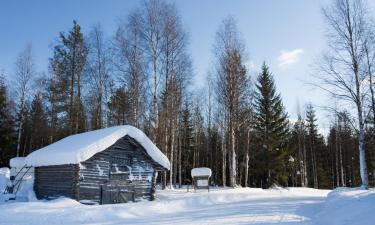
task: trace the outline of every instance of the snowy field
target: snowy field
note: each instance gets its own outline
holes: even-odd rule
[[[8,225],[25,224],[33,225],[48,224],[99,224],[103,225],[118,224],[253,224],[286,224],[357,225],[367,225],[374,224],[375,218],[375,190],[366,191],[351,189],[339,189],[332,192],[305,188],[278,189],[266,190],[247,188],[239,188],[235,189],[214,189],[208,193],[204,191],[186,193],[186,190],[166,190],[157,192],[157,200],[150,202],[143,202],[113,205],[93,206],[83,205],[67,198],[63,198],[51,201],[37,201],[0,204],[0,224]]]

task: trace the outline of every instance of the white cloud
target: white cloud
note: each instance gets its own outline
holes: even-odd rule
[[[280,67],[284,67],[295,63],[299,60],[301,54],[304,52],[303,49],[299,48],[298,49],[294,49],[290,51],[281,51],[281,53],[278,57],[277,60],[279,61],[279,65]]]

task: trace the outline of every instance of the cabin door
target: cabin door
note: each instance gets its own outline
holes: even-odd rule
[[[101,194],[102,204],[125,203],[130,201],[134,201],[134,185],[129,178],[131,172],[132,164],[132,158],[125,155],[120,155],[113,155],[110,159],[110,170],[109,179],[108,183],[104,184],[102,188]]]
[[[130,201],[134,201],[134,191],[131,185],[125,185],[127,186],[121,185],[117,185],[109,184],[107,185],[102,185],[101,190],[101,204],[111,204],[122,203],[126,203]]]

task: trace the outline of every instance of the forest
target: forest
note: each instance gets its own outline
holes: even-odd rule
[[[52,47],[47,71],[36,71],[32,44],[27,44],[14,63],[15,69],[7,74],[0,70],[0,167],[9,166],[9,158],[23,156],[70,135],[113,126],[127,124],[137,127],[145,132],[171,161],[170,171],[159,174],[158,181],[164,186],[180,187],[191,183],[190,170],[196,167],[208,167],[212,169],[211,185],[217,186],[269,188],[275,186],[329,189],[342,186],[375,186],[375,180],[375,69],[375,26],[373,14],[364,1],[346,0],[334,0],[321,10],[327,30],[325,51],[321,54],[311,77],[311,85],[330,95],[337,106],[330,102],[324,107],[306,104],[299,110],[297,120],[290,118],[277,87],[272,70],[265,61],[258,70],[245,66],[250,50],[246,47],[234,17],[228,16],[221,21],[212,44],[212,65],[206,76],[204,88],[195,88],[192,81],[194,74],[194,61],[189,54],[189,34],[175,5],[165,0],[143,0],[140,5],[121,19],[114,34],[106,34],[101,24],[95,24],[84,34],[78,21],[72,21],[71,29],[58,33]],[[322,134],[316,114],[317,110],[326,110],[332,118],[327,136]]]

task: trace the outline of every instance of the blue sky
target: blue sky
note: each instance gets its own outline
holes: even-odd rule
[[[277,87],[282,96],[287,110],[292,118],[296,118],[298,100],[302,108],[310,100],[314,105],[320,106],[328,103],[327,97],[319,90],[315,90],[305,83],[310,79],[312,71],[312,65],[325,47],[324,24],[321,12],[321,6],[326,5],[329,0],[200,0],[190,1],[174,0],[180,13],[184,24],[190,35],[190,45],[189,49],[192,56],[195,76],[193,84],[199,87],[211,65],[212,58],[212,49],[216,31],[222,19],[231,14],[235,18],[246,45],[248,56],[247,64],[252,75],[256,76],[263,61],[268,64],[275,77]],[[103,0],[66,0],[62,1],[42,0],[25,1],[15,0],[1,0],[0,5],[0,66],[10,78],[14,69],[14,63],[18,54],[28,43],[32,43],[35,58],[38,71],[46,71],[48,59],[52,54],[51,47],[61,31],[67,31],[71,28],[73,19],[77,20],[83,28],[84,32],[88,31],[93,24],[100,23],[109,37],[114,34],[118,20],[138,5],[141,1]],[[319,112],[318,116],[323,129],[329,124],[325,112]]]

